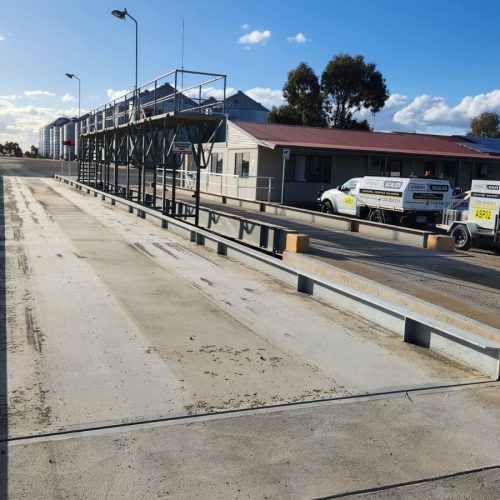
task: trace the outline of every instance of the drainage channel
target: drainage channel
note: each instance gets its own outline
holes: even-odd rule
[[[231,418],[246,415],[262,415],[279,412],[353,402],[364,402],[405,397],[413,402],[412,397],[421,394],[429,394],[447,391],[466,390],[480,388],[497,387],[499,382],[482,381],[440,385],[429,385],[405,389],[375,392],[365,394],[349,395],[305,401],[300,401],[246,408],[222,410],[210,412],[187,414],[182,414],[150,419],[134,419],[118,422],[104,422],[96,424],[67,427],[53,431],[0,438],[0,443],[23,444],[33,442],[53,440],[77,437],[83,434],[90,434],[94,435],[101,432],[105,433],[113,430],[122,431],[174,424],[186,424],[194,422],[225,418]]]

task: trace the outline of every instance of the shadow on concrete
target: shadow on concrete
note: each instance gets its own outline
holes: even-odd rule
[[[4,195],[3,184],[3,177],[0,175],[0,498],[7,498],[8,488],[8,410],[7,373],[7,321],[6,298],[6,256],[5,233]]]
[[[76,175],[77,169],[77,161],[70,162],[69,167],[67,162],[62,163],[58,160],[19,158],[4,157],[0,156],[0,176],[37,177],[53,177],[58,174],[68,175],[68,171],[72,175]]]

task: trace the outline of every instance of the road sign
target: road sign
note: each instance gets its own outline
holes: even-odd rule
[[[290,149],[283,149],[283,159],[285,160],[289,160],[290,158]]]
[[[173,145],[172,150],[174,154],[184,155],[188,155],[192,154],[192,144],[189,142],[174,142]]]

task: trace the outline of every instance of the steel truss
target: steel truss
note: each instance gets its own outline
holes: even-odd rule
[[[213,101],[207,106],[201,96],[204,82],[196,87],[200,99],[186,98],[177,87],[178,76],[175,70],[175,88],[169,86],[173,91],[169,96],[151,100],[142,105],[138,113],[127,111],[127,102],[136,102],[126,96],[120,103],[115,101],[86,115],[79,140],[80,149],[78,173],[78,181],[154,209],[161,210],[165,215],[176,216],[176,192],[177,172],[183,159],[174,153],[174,143],[178,141],[191,143],[193,173],[196,173],[194,225],[198,226],[199,221],[200,185],[200,173],[209,163],[213,145],[218,131],[225,121],[223,101]],[[161,113],[170,99],[173,110]],[[223,80],[225,98],[225,75],[209,75]],[[171,181],[167,186],[167,170],[171,173]],[[155,79],[153,89],[161,88]],[[148,95],[148,90],[141,94],[139,88],[139,96]],[[203,73],[187,72],[198,76]],[[207,83],[212,83],[216,79],[210,78]]]

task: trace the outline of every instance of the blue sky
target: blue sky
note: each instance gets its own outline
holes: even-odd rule
[[[139,22],[139,82],[144,82],[181,65],[181,36],[183,18],[185,22],[185,68],[228,74],[228,87],[245,91],[268,107],[281,102],[281,90],[288,71],[303,61],[308,62],[319,75],[332,56],[341,52],[364,55],[366,60],[375,63],[386,79],[391,97],[383,111],[376,118],[366,115],[376,130],[405,130],[438,133],[463,133],[473,116],[487,110],[500,112],[500,2],[496,0],[412,0],[311,0],[307,2],[274,0],[233,1],[187,0],[180,2],[152,0],[129,0],[125,4],[107,0],[7,0],[0,0],[0,141],[15,140],[25,147],[37,142],[37,128],[61,114],[76,114],[77,81],[65,78],[64,72],[75,72],[82,79],[82,109],[90,109],[104,103],[116,91],[132,89],[134,79],[134,25],[130,20],[120,21],[109,14],[111,10],[126,7]]]

